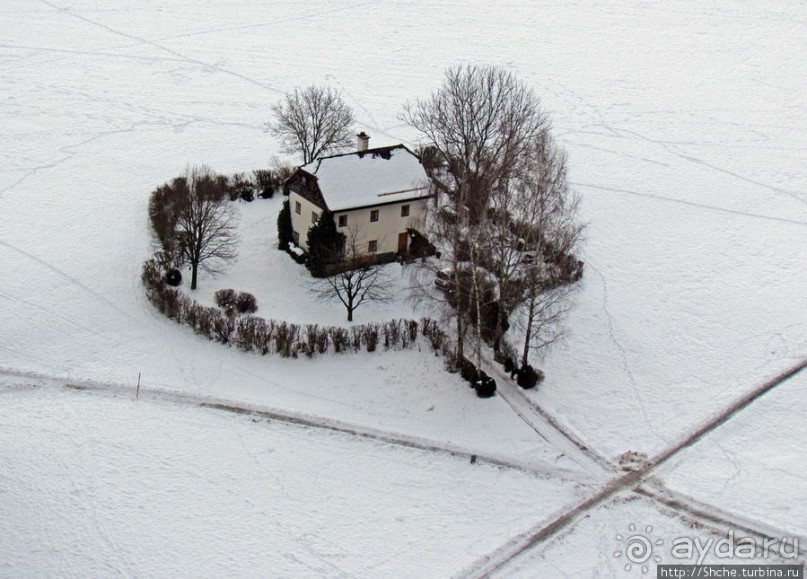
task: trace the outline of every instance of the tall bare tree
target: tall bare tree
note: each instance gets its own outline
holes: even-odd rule
[[[581,277],[583,264],[575,254],[583,240],[585,226],[578,217],[580,197],[569,189],[566,176],[566,155],[547,134],[533,144],[520,190],[518,212],[523,221],[520,228],[531,256],[524,275],[523,300],[525,315],[522,321],[525,336],[521,356],[522,367],[528,365],[530,351],[543,349],[558,340],[563,334],[562,322],[571,306],[569,298],[575,287],[573,283]]]
[[[234,261],[237,257],[238,236],[237,232],[238,216],[234,205],[229,201],[226,178],[216,175],[207,167],[195,166],[187,169],[185,175],[174,181],[179,201],[176,208],[176,245],[180,260],[189,264],[192,270],[191,289],[196,289],[199,269],[209,273],[217,273],[222,265]]]
[[[352,110],[344,101],[339,92],[329,87],[320,87],[313,85],[305,88],[297,88],[272,106],[273,120],[266,123],[267,130],[280,140],[283,152],[290,154],[302,154],[303,164],[309,163],[324,153],[337,151],[350,147],[353,137],[351,128],[355,121]]]
[[[444,219],[432,220],[436,225],[431,231],[454,275],[455,288],[462,285],[461,264],[471,261],[472,284],[478,285],[477,273],[482,257],[477,244],[490,216],[490,200],[495,191],[505,190],[523,163],[523,158],[532,143],[549,125],[537,96],[511,73],[498,66],[455,66],[447,70],[442,86],[427,99],[405,105],[403,120],[421,133],[426,143],[444,164],[430,172],[440,196],[440,203],[449,210],[441,212]],[[460,365],[464,357],[464,339],[469,312],[456,311],[457,350],[455,364]],[[479,323],[479,303],[468,306],[477,310],[477,323]],[[477,327],[477,353],[479,350],[480,333]],[[481,296],[483,292],[477,291],[472,295]]]
[[[382,265],[378,264],[371,256],[363,255],[358,245],[359,236],[356,229],[351,229],[345,244],[343,263],[337,265],[337,273],[312,282],[309,289],[319,300],[327,302],[339,301],[345,306],[347,314],[347,321],[353,321],[353,313],[361,305],[366,302],[374,302],[378,303],[387,302],[393,298],[389,288],[390,279]]]

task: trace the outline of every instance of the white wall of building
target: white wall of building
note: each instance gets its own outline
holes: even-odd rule
[[[313,212],[319,217],[322,213],[322,209],[305,199],[295,192],[291,190],[289,197],[292,226],[293,231],[299,235],[299,240],[296,244],[305,251],[309,251],[306,242],[308,229],[313,225],[312,218]],[[300,212],[296,212],[296,207],[299,202],[300,208]]]
[[[427,209],[428,199],[418,199],[369,208],[334,212],[334,217],[338,231],[346,235],[349,241],[355,240],[358,255],[369,253],[369,242],[373,240],[377,242],[376,253],[394,253],[398,251],[399,234],[405,232],[409,227],[423,231]],[[299,246],[308,252],[306,241],[308,229],[312,226],[312,212],[320,217],[322,210],[293,191],[289,193],[292,227],[299,237]],[[339,216],[347,216],[346,226],[339,226]],[[374,209],[378,211],[378,221],[371,221],[371,213]],[[409,206],[409,216],[402,216],[402,206]],[[300,203],[300,213],[296,212],[296,203]]]
[[[357,253],[364,254],[369,252],[369,242],[374,239],[377,243],[377,253],[394,253],[398,251],[398,242],[399,234],[406,232],[407,228],[414,228],[422,231],[425,222],[428,199],[419,199],[392,204],[349,211],[339,211],[334,213],[334,219],[337,225],[337,230],[347,236],[348,240],[355,238]],[[409,215],[404,218],[401,214],[401,206],[409,206]],[[378,221],[371,221],[371,213],[374,209],[379,212]],[[339,226],[339,216],[347,216],[347,222],[346,226]]]

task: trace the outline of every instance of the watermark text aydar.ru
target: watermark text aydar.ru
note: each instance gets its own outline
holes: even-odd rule
[[[671,555],[674,559],[685,560],[696,560],[696,564],[702,564],[707,555],[711,553],[718,559],[745,559],[768,558],[771,554],[779,556],[784,559],[795,559],[799,552],[799,538],[770,538],[759,540],[749,537],[735,538],[734,531],[730,530],[725,538],[717,540],[713,537],[701,542],[700,538],[680,537],[672,540]]]

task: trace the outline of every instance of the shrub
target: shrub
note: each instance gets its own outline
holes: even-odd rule
[[[240,198],[245,201],[250,202],[254,200],[254,185],[246,177],[244,173],[237,173],[232,176],[232,178],[229,184],[229,197],[232,202]]]
[[[260,198],[266,199],[272,197],[275,192],[275,178],[271,170],[258,169],[253,171],[254,180],[260,193],[258,194]]]
[[[329,333],[326,327],[318,330],[316,336],[316,341],[317,349],[318,353],[322,354],[326,353],[328,349],[329,339]]]
[[[282,207],[278,215],[277,223],[278,241],[278,249],[285,251],[289,249],[289,245],[293,240],[293,232],[291,218],[290,202],[287,198],[283,203]]]
[[[326,266],[340,261],[344,255],[346,236],[338,231],[333,216],[333,212],[323,211],[318,220],[308,231],[306,244],[308,248],[307,266],[313,277],[323,277],[327,275]]]
[[[151,193],[148,209],[153,234],[166,254],[174,256],[176,252],[176,229],[178,214],[178,209],[182,201],[182,193],[187,187],[187,181],[183,178],[176,178],[171,183],[167,183],[159,187]]]
[[[473,387],[478,379],[479,377],[479,371],[473,363],[464,357],[460,366],[460,371],[461,377],[469,383]]]
[[[234,302],[236,311],[241,314],[246,313],[253,313],[258,310],[256,298],[251,293],[245,292],[239,292],[235,298]]]
[[[196,328],[196,332],[201,335],[205,336],[209,339],[213,339],[214,334],[213,329],[215,319],[220,317],[219,311],[213,308],[199,306],[198,319]]]
[[[358,352],[361,348],[362,328],[359,326],[353,326],[351,329],[351,346],[354,352]]]
[[[348,330],[341,327],[331,327],[329,330],[330,340],[334,347],[334,352],[339,353],[344,351],[349,347],[350,337]]]
[[[216,339],[222,343],[229,343],[230,341],[233,330],[233,322],[229,317],[218,314],[213,321],[213,329]]]
[[[409,228],[407,232],[410,238],[409,252],[412,257],[419,258],[435,255],[436,251],[436,247],[421,233],[415,229]]]
[[[366,347],[367,352],[372,352],[376,350],[378,342],[379,332],[378,326],[375,324],[369,324],[363,327],[363,335]]]
[[[302,351],[307,357],[311,357],[314,355],[315,351],[318,328],[316,324],[306,324],[304,327],[304,332],[305,340],[302,345]]]
[[[489,398],[495,395],[496,389],[496,380],[489,376],[485,372],[480,370],[478,378],[474,384],[474,386],[476,393],[479,398]]]
[[[171,286],[175,287],[180,285],[182,278],[181,272],[175,268],[170,268],[166,273],[166,283]]]
[[[518,371],[517,376],[517,384],[524,389],[529,389],[533,388],[538,384],[543,381],[544,377],[543,371],[534,369],[530,364],[521,367]]]
[[[215,292],[214,297],[216,305],[223,309],[227,309],[235,306],[237,293],[232,289],[220,289]]]
[[[307,264],[307,254],[293,242],[289,242],[287,245],[286,251],[296,263],[303,265]]]
[[[268,322],[262,318],[255,318],[260,321],[256,324],[255,337],[256,348],[264,355],[268,354],[271,350],[271,345],[275,329],[275,324],[274,320],[269,320]]]

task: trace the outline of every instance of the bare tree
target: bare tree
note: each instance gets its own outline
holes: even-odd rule
[[[524,234],[531,258],[525,270],[523,293],[525,316],[522,322],[525,336],[521,358],[522,367],[528,364],[530,351],[542,349],[557,341],[563,334],[562,322],[571,306],[569,298],[575,287],[573,283],[581,277],[583,263],[574,255],[583,239],[585,225],[578,220],[580,197],[569,189],[566,177],[566,156],[564,151],[555,145],[547,133],[533,144],[520,190],[518,214],[524,220],[519,230]]]
[[[355,121],[352,110],[343,100],[339,92],[329,87],[318,87],[313,85],[305,88],[296,88],[271,107],[275,120],[266,123],[267,129],[276,137],[280,139],[283,152],[290,154],[302,153],[303,164],[307,164],[326,152],[338,151],[350,147],[353,137],[351,128]]]
[[[453,273],[455,287],[462,287],[462,263],[469,262],[475,296],[481,296],[476,272],[484,260],[477,243],[489,224],[491,196],[497,191],[506,190],[523,163],[523,158],[531,143],[549,126],[536,95],[512,74],[497,66],[469,66],[451,67],[446,73],[442,86],[427,99],[406,105],[402,119],[421,133],[437,159],[441,161],[430,173],[445,209],[439,212],[430,232]],[[458,367],[464,359],[464,339],[470,311],[458,311],[456,316],[457,349],[455,362]],[[476,319],[479,324],[480,303],[467,305],[476,311]],[[481,332],[477,326],[476,339],[477,357],[480,348]]]
[[[372,256],[362,255],[358,247],[358,237],[356,229],[352,229],[345,245],[345,258],[343,263],[337,265],[337,273],[330,276],[313,281],[309,289],[319,300],[327,302],[339,301],[345,306],[347,314],[347,321],[353,321],[353,312],[362,304],[366,302],[374,302],[378,303],[387,302],[392,299],[392,295],[388,288],[390,281],[388,276],[382,265],[378,264]]]
[[[178,202],[176,208],[175,236],[179,259],[190,265],[192,270],[191,289],[196,289],[199,269],[209,273],[217,273],[221,265],[234,261],[237,257],[237,226],[238,218],[235,207],[228,199],[228,189],[226,177],[216,175],[208,168],[194,166],[186,170],[185,175],[172,182],[178,196]]]

